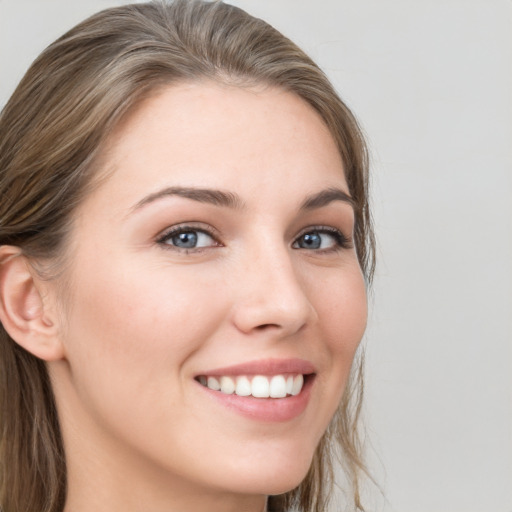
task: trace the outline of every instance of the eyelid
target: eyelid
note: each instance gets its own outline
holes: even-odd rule
[[[185,251],[190,252],[208,249],[209,247],[203,247],[187,249],[176,247],[166,243],[169,238],[181,232],[192,231],[200,232],[209,236],[214,240],[215,244],[210,247],[218,247],[223,245],[220,241],[218,231],[211,226],[208,226],[202,223],[197,223],[192,221],[173,225],[160,232],[155,238],[156,243],[163,246],[167,249],[175,250],[181,252]]]
[[[199,252],[214,247],[223,247],[218,231],[212,226],[197,222],[192,221],[173,225],[160,232],[155,238],[155,242],[167,249],[174,250],[178,252]],[[333,252],[342,249],[348,249],[353,247],[352,237],[347,235],[340,229],[332,226],[320,225],[312,225],[304,228],[297,234],[292,243],[292,247],[297,244],[299,239],[306,234],[314,232],[322,234],[330,234],[334,239],[336,243],[333,247],[325,249],[310,249],[310,251],[317,252]],[[203,233],[212,238],[215,243],[210,246],[199,247],[187,249],[174,246],[170,244],[166,243],[168,239],[182,232],[195,231]]]
[[[349,249],[353,247],[352,236],[348,236],[340,229],[332,226],[320,225],[312,225],[314,226],[309,226],[301,230],[294,240],[292,246],[297,243],[300,238],[306,234],[313,232],[322,233],[326,233],[331,235],[335,238],[336,242],[336,246],[332,248],[324,249],[310,250],[316,252],[330,252],[335,251],[341,249]]]

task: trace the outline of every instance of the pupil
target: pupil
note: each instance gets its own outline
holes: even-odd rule
[[[186,233],[181,233],[173,238],[173,242],[176,246],[184,248],[192,248],[196,246],[197,242],[197,234],[193,232],[184,232]]]
[[[321,238],[319,234],[317,233],[313,233],[311,234],[307,234],[303,236],[303,247],[308,248],[318,249],[320,247],[321,243]]]

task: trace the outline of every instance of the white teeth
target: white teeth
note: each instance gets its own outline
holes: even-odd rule
[[[235,382],[233,378],[226,376],[222,376],[220,379],[220,389],[223,393],[228,394],[233,394],[235,390]]]
[[[270,395],[270,384],[268,378],[263,376],[255,376],[252,381],[252,396],[260,398],[268,398]]]
[[[286,390],[287,394],[292,394],[294,378],[291,374],[287,379],[286,382]]]
[[[252,388],[251,383],[247,377],[245,376],[241,376],[237,378],[237,381],[235,393],[239,396],[247,396],[251,395]]]
[[[208,388],[213,390],[218,391],[220,390],[220,384],[218,380],[214,377],[208,377],[207,380],[207,386]]]
[[[282,398],[286,396],[286,381],[283,375],[277,375],[271,378],[270,385],[270,397],[275,398]]]
[[[275,375],[271,377],[258,375],[253,377],[251,381],[247,376],[232,377],[228,376],[212,377],[200,376],[197,380],[203,385],[215,391],[220,391],[226,394],[234,394],[245,397],[252,396],[258,398],[284,398],[289,395],[293,396],[297,395],[301,392],[304,382],[304,378],[301,373],[296,375]]]
[[[298,395],[300,392],[302,388],[304,380],[303,381],[303,376],[304,375],[300,374],[295,377],[294,378],[292,392],[292,396]]]

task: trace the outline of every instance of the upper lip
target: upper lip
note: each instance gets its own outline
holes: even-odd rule
[[[251,361],[225,367],[212,369],[198,374],[208,376],[226,376],[249,375],[273,375],[286,373],[299,374],[308,374],[317,373],[314,365],[309,361],[297,358],[290,358],[288,359],[268,359]]]

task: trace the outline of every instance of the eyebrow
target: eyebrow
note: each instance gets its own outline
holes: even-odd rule
[[[141,208],[147,204],[168,196],[176,196],[185,198],[204,203],[236,209],[243,209],[244,203],[238,195],[230,192],[220,190],[191,187],[167,187],[157,192],[150,194],[137,203],[131,210],[136,210]]]
[[[320,208],[326,206],[334,201],[341,201],[349,204],[354,209],[354,200],[349,194],[341,189],[335,188],[329,188],[308,196],[302,204],[299,210],[310,210]]]
[[[185,198],[204,203],[241,210],[245,207],[244,201],[236,194],[231,192],[214,189],[191,187],[166,187],[160,191],[150,194],[142,199],[132,207],[132,211],[138,210],[148,204],[165,197],[176,196]],[[317,193],[307,196],[300,207],[300,211],[317,209],[326,206],[332,202],[337,201],[342,201],[354,207],[354,200],[349,194],[341,189],[335,188],[328,188]]]

